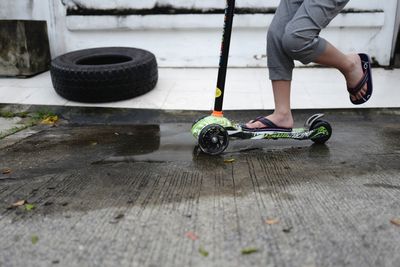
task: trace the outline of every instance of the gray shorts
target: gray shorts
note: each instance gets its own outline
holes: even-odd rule
[[[342,10],[349,0],[281,0],[267,34],[267,55],[270,80],[291,80],[294,66],[294,59],[306,64],[312,62],[324,52],[327,42],[319,36],[321,29],[325,28],[336,15]]]

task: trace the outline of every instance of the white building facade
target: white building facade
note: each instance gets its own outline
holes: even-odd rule
[[[218,63],[223,21],[224,0],[72,0],[0,0],[0,19],[14,19],[47,20],[52,57],[74,50],[105,46],[126,46],[146,49],[154,53],[161,67],[215,67]],[[397,36],[399,29],[399,8],[400,4],[398,0],[351,0],[343,12],[336,17],[320,34],[344,52],[368,52],[377,64],[388,67],[395,52]],[[239,67],[266,67],[266,33],[279,0],[236,0],[237,12],[235,17],[231,48],[230,66]]]

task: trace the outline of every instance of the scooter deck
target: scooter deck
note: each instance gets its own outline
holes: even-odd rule
[[[285,131],[248,131],[242,130],[241,126],[237,125],[237,126],[226,129],[230,138],[245,139],[251,139],[255,140],[260,139],[289,139],[304,140],[316,137],[319,135],[327,135],[326,128],[318,128],[311,130],[304,128],[293,128],[291,132]]]

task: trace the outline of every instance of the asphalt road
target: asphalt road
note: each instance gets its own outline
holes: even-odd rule
[[[397,110],[348,112],[330,111],[326,119],[332,123],[334,134],[326,145],[314,145],[309,141],[232,141],[226,152],[217,158],[199,153],[189,132],[191,116],[174,113],[129,116],[125,113],[108,113],[70,111],[64,113],[65,122],[57,126],[38,130],[35,134],[11,141],[0,140],[0,217],[0,266],[305,266],[400,266],[400,226],[395,223],[400,217],[400,114]],[[231,112],[233,118],[248,119],[249,113]],[[306,114],[300,113],[295,116],[298,126],[306,118]],[[25,200],[32,205],[10,207],[19,200]]]

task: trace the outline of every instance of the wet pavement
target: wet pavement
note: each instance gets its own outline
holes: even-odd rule
[[[400,226],[395,224],[400,215],[400,111],[393,110],[328,111],[326,118],[333,126],[333,137],[324,145],[316,145],[309,141],[284,140],[232,141],[225,154],[215,157],[201,154],[189,132],[192,120],[205,114],[198,112],[173,112],[110,110],[65,108],[56,110],[65,120],[57,126],[30,130],[31,135],[0,141],[0,191],[0,266],[117,266],[393,266],[397,266],[400,259]],[[227,112],[226,116],[238,120],[247,120],[259,112],[233,112]],[[311,112],[295,112],[296,126],[300,126]],[[34,206],[9,207],[18,200],[26,200]]]

